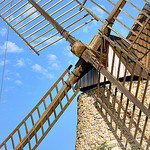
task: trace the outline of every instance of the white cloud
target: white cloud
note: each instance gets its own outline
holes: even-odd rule
[[[45,42],[45,44],[48,44],[55,41],[56,40],[59,39],[61,36],[58,35],[52,36],[52,35],[49,35],[49,36],[44,36],[44,37],[39,38],[39,41],[43,41],[46,40]],[[56,43],[62,43],[63,42],[63,39],[62,39],[53,44],[56,44]],[[52,37],[50,39],[47,38]],[[47,40],[46,39],[47,39]]]
[[[54,68],[59,68],[59,65],[57,63],[53,63],[52,66]]]
[[[53,54],[49,54],[47,57],[51,60],[56,60],[57,58],[57,56]]]
[[[64,48],[64,54],[70,57],[74,56],[75,55],[71,52],[71,48],[72,47],[68,46]]]
[[[49,79],[54,78],[54,75],[48,72],[49,71],[38,64],[36,64],[32,66],[33,71],[37,72],[41,74],[47,78],[51,78]]]
[[[37,72],[42,72],[43,69],[40,65],[36,64],[32,66],[32,69]]]
[[[17,80],[14,82],[18,85],[21,85],[22,83],[22,81],[21,80]]]
[[[54,43],[52,44],[54,45],[60,43],[62,43],[66,40],[64,38],[59,40],[57,39],[61,38],[62,37],[58,35],[52,36],[51,34],[48,36],[43,36],[39,38],[33,42],[32,41],[32,46],[34,46],[38,49],[42,48],[42,47],[55,41],[56,40],[57,40],[59,41],[57,41]],[[36,38],[36,36],[32,36],[32,39]]]
[[[122,20],[123,20],[123,16],[118,16],[117,19]]]
[[[83,32],[86,33],[88,33],[88,26],[84,26],[83,28]]]
[[[19,47],[14,43],[10,41],[6,42],[2,45],[0,47],[0,54],[4,53],[4,52],[6,48],[6,44],[7,46],[7,52],[12,53],[19,53],[23,51],[23,49]]]
[[[0,66],[4,66],[4,61],[1,61],[0,64]],[[5,64],[9,64],[10,62],[11,61],[7,60],[6,59]]]
[[[0,30],[0,34],[3,38],[6,34],[7,32],[7,29],[5,28],[1,28]]]
[[[57,57],[56,55],[52,54],[48,54],[47,56],[49,64],[52,65],[48,68],[51,69],[59,69],[60,68],[60,64],[59,66],[60,62]]]
[[[15,65],[15,66],[20,67],[21,67],[25,66],[25,62],[24,59],[18,59],[16,64]]]
[[[94,14],[101,18],[102,16],[103,18],[104,11],[98,7],[97,6],[93,6],[91,9]],[[101,7],[105,8],[104,7],[104,6],[101,5]]]
[[[97,29],[98,23],[96,20],[93,20],[93,21],[82,28],[83,33],[87,33],[86,34],[90,32],[88,31],[96,27]]]
[[[50,64],[56,62],[57,60],[57,56],[53,54],[48,54],[47,57]]]
[[[32,63],[31,59],[27,58],[25,60],[27,64],[31,64]]]

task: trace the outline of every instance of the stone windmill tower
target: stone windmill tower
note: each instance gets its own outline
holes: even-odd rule
[[[150,115],[150,105],[148,97],[149,91],[149,80],[150,72],[149,67],[150,57],[149,53],[150,49],[149,38],[150,31],[149,11],[150,3],[146,0],[140,0],[141,5],[139,7],[129,0],[107,0],[107,5],[103,7],[104,2],[89,0],[85,0],[81,2],[77,0],[57,1],[54,2],[50,0],[45,1],[41,0],[37,1],[33,0],[21,0],[17,1],[9,0],[2,0],[0,3],[0,16],[26,43],[39,56],[39,52],[47,48],[51,45],[64,38],[68,41],[71,47],[71,52],[79,58],[72,72],[70,72],[71,66],[69,66],[63,74],[47,92],[39,102],[7,138],[1,143],[0,148],[6,150],[11,147],[11,149],[20,150],[26,148],[30,150],[36,149],[41,142],[54,125],[80,90],[86,91],[96,86],[98,88],[82,96],[78,100],[78,116],[77,136],[76,149],[97,149],[101,143],[101,139],[105,141],[113,141],[118,138],[118,142],[123,149],[130,147],[131,148],[150,149],[150,132],[149,127],[150,123],[149,119]],[[96,34],[88,45],[73,36],[72,33],[94,20],[102,23],[97,34]],[[95,14],[96,10],[106,13],[108,17],[104,18]],[[83,23],[73,28],[68,28],[79,22]],[[31,19],[28,18],[36,12],[39,14]],[[75,17],[77,18],[67,24],[62,24]],[[127,16],[127,23],[133,23],[129,27],[124,21]],[[120,33],[119,29],[123,29],[123,31],[129,31],[124,34]],[[53,15],[62,10],[56,18]],[[45,111],[39,111],[43,105]],[[23,127],[25,135],[20,133]],[[93,4],[94,11],[89,10]],[[67,19],[59,19],[65,15]],[[72,95],[67,94],[72,89]],[[84,12],[80,17],[76,15]],[[41,137],[37,134],[41,130]],[[58,37],[55,40],[51,41],[54,37]],[[72,5],[70,9],[65,7]],[[134,15],[133,10],[138,11]],[[35,118],[35,112],[39,118]],[[56,36],[59,32],[61,37]],[[108,134],[109,130],[113,135]],[[52,32],[54,28],[57,32]],[[45,37],[48,32],[49,36]],[[33,8],[35,10],[28,11]],[[26,124],[30,121],[30,125]],[[29,4],[29,7],[24,7]],[[59,106],[59,111],[56,110]],[[45,128],[45,123],[48,126]],[[71,11],[73,13],[68,15]],[[116,22],[120,24],[119,27]],[[54,95],[52,94],[55,89]],[[11,10],[11,13],[7,13]],[[137,20],[135,17],[137,14]],[[89,97],[91,94],[92,98]],[[86,18],[89,20],[84,20]]]

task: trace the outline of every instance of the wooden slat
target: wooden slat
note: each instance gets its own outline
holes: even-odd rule
[[[148,120],[148,119],[147,115],[146,117],[143,129],[142,134],[142,136],[140,140],[140,145],[142,145],[143,139],[145,132]]]
[[[147,78],[145,88],[144,93],[142,99],[142,104],[144,104],[145,97],[147,93],[147,90],[149,82],[150,74],[147,74]]]
[[[136,140],[137,132],[138,130],[141,117],[142,111],[140,110],[137,123],[136,125],[135,134],[134,132],[134,137]]]
[[[6,143],[4,144],[5,150],[7,150],[7,146]]]
[[[67,99],[68,102],[69,100],[69,98],[66,90],[64,90],[65,95]],[[62,81],[63,85],[67,85],[68,87],[68,83],[65,83],[64,79],[62,77]]]
[[[13,136],[11,136],[11,139],[13,148],[14,150],[15,146]]]
[[[22,6],[18,8],[12,12],[7,16],[4,18],[7,19],[18,11],[27,5],[29,2],[24,3],[23,5],[20,5]]]
[[[144,29],[148,23],[150,19],[150,15],[145,22],[143,26],[143,27],[140,28],[140,30],[136,36],[128,49],[129,51],[133,46],[134,44],[137,40]]]
[[[39,107],[36,108],[38,113],[39,119],[41,117],[40,110],[39,112]]]
[[[146,116],[150,117],[150,113],[145,106],[141,105],[141,102],[135,97],[134,96],[134,95],[129,92],[126,88],[122,86],[122,84],[115,79],[116,78],[112,76],[108,71],[103,68],[102,67],[101,72],[106,78],[107,76],[107,79],[115,85],[116,85],[119,90],[125,95],[127,96],[125,97],[127,97],[141,110],[143,111],[141,112],[144,112]]]
[[[26,134],[28,134],[28,130],[27,126],[26,121],[24,121],[25,131],[26,129]]]
[[[118,17],[114,17],[115,20],[117,21],[127,29],[133,33],[135,35],[137,35],[135,32],[122,22],[118,19],[116,18]],[[92,0],[91,1],[102,10],[105,12],[109,15],[111,14],[105,9],[94,1]]]
[[[4,6],[0,8],[0,11],[6,7],[14,1],[12,0],[9,1],[9,2],[4,5]]]
[[[25,137],[22,141],[21,143],[20,141],[20,143],[17,147],[16,149],[21,149],[19,148],[20,146],[21,145],[25,145],[27,141],[27,138],[31,138],[32,137],[32,133],[34,130],[36,130],[36,131],[41,128],[38,126],[38,124],[35,124],[34,129],[33,131],[31,131],[33,130],[29,131],[28,136]],[[40,118],[38,122],[39,122],[39,124],[39,126],[41,122],[44,123],[45,122],[45,118],[44,120]],[[44,113],[41,117],[43,117],[44,114],[45,117],[47,113],[48,114],[47,110],[50,108],[48,107],[46,111]],[[51,104],[50,105],[51,105],[51,109],[52,111],[52,107],[54,106],[52,103],[54,103],[54,101],[56,100],[54,99]],[[55,117],[54,122],[58,121],[57,120],[58,115],[57,117],[56,115],[56,119]],[[60,95],[57,95],[56,94],[57,100],[59,96],[60,98]],[[45,131],[43,135],[42,134],[42,139],[43,137],[46,133]],[[63,93],[61,89],[59,93],[57,94],[60,94],[60,92],[62,93]],[[67,89],[67,87],[65,84],[63,88],[66,87]],[[69,101],[66,103],[70,103],[70,99]],[[39,144],[40,139],[38,142]],[[63,90],[64,92],[64,89]],[[52,124],[51,125],[52,127]]]
[[[51,125],[50,120],[47,114],[46,116],[46,120],[47,119],[49,127]]]
[[[122,56],[122,52],[121,52],[119,57],[119,61],[117,74],[117,80],[119,80],[120,69]]]
[[[3,15],[9,11],[21,2],[23,1],[21,0],[18,1],[18,2],[11,6],[11,7],[1,14],[2,15]]]
[[[102,101],[104,104],[105,92],[106,81],[106,77],[104,75],[104,81],[103,88]]]
[[[123,97],[123,93],[121,93],[120,101],[118,107],[118,119],[121,119],[120,116],[122,104]]]
[[[46,102],[45,104],[45,99],[43,99],[43,102],[45,110],[47,109]]]
[[[115,106],[117,97],[117,93],[118,89],[116,87],[115,89],[115,95],[113,99],[114,99],[113,104],[113,110],[112,112],[114,115],[115,111]]]
[[[1,4],[6,0],[2,0],[0,3]]]
[[[82,27],[86,25],[94,20],[94,18],[91,19],[87,21],[81,25],[77,27],[68,33],[70,34],[74,32]],[[46,48],[59,41],[64,38],[62,37],[61,37],[57,39],[49,44],[48,44],[45,46],[39,49],[37,52],[39,52]]]
[[[32,114],[30,115],[32,124],[33,126],[35,124],[34,121]]]
[[[95,97],[97,100],[107,112],[115,122],[117,126],[118,125],[119,125],[121,130],[129,136],[127,137],[130,137],[138,146],[141,150],[143,150],[143,149],[139,144],[134,138],[131,133],[129,133],[127,128],[126,127],[122,125],[122,121],[121,123],[116,116],[112,114],[112,113],[102,101],[101,99],[96,97],[96,94]]]
[[[59,103],[62,111],[63,107],[63,106],[60,98],[59,99]],[[56,89],[58,95],[59,89],[58,91],[58,86],[56,84]]]
[[[39,107],[43,101],[43,98],[44,100],[55,87],[55,85],[59,83],[61,81],[62,77],[64,77],[68,71],[68,69],[69,69],[73,66],[71,65],[70,65],[61,76],[55,83],[48,91],[38,103],[32,110],[23,120],[14,130],[3,142],[2,144],[1,142],[0,148],[10,139],[12,135],[14,135],[17,131],[18,133],[18,129],[22,126],[26,124],[24,123],[27,119],[28,121],[28,119],[31,115],[32,114],[34,113],[38,106]],[[48,121],[50,125],[50,121],[48,119]],[[35,132],[34,134],[36,135]],[[27,133],[27,130],[26,131]]]
[[[58,32],[57,32],[53,34],[47,38],[38,43],[33,46],[34,48],[38,46],[44,42],[52,38],[58,34],[60,33]],[[87,14],[83,16],[73,22],[65,27],[63,28],[66,29],[70,27],[76,23],[82,20],[83,19],[89,15]]]
[[[34,135],[34,131],[38,131],[42,127],[44,123],[54,110],[53,109],[57,108],[58,105],[62,99],[66,94],[67,97],[67,92],[71,89],[70,82],[71,80],[73,85],[76,81],[78,77],[76,77],[72,74],[71,74],[66,82],[61,89],[57,94],[55,98],[53,99],[51,103],[47,108],[42,115],[39,115],[40,118],[39,119],[34,125],[33,129],[28,133],[28,130],[26,126],[26,121],[24,120],[25,127],[28,134],[27,135],[21,142],[18,146],[17,148],[20,149],[22,145],[25,146],[33,136]],[[150,113],[146,108],[146,107],[139,102],[137,98],[138,92],[138,88],[137,86],[137,91],[135,97],[130,93],[130,90],[127,90],[120,82],[116,80],[116,78],[103,67],[101,70],[101,72],[104,76],[104,90],[103,94],[105,94],[106,89],[105,85],[106,81],[106,79],[108,80],[116,86],[123,94],[127,96],[127,98],[131,100],[134,104],[137,107],[148,117],[150,117]],[[82,57],[85,61],[90,62],[97,70],[99,67],[99,62],[97,57],[93,58],[92,55],[93,53],[87,48],[82,56]],[[44,134],[44,129],[42,132],[43,134],[41,139],[37,142],[36,147],[39,141],[40,143],[41,141],[47,133],[47,131]],[[59,114],[58,116],[54,116],[56,117],[54,121],[55,123],[59,117]],[[70,100],[68,96],[68,101],[66,105],[70,104]],[[80,75],[79,70],[80,72],[80,69],[76,69],[77,73]],[[121,50],[120,55],[124,54],[123,50],[122,52]],[[142,76],[142,72],[139,78],[139,80]],[[61,110],[61,114],[63,112],[64,108]],[[142,69],[140,70],[146,70],[142,67],[141,67]],[[107,106],[109,109],[109,103],[106,104],[108,104]],[[86,53],[90,55],[87,57]],[[52,126],[55,124],[53,123],[50,125]],[[139,63],[135,61],[137,65]],[[125,129],[125,131],[127,131],[125,127],[123,126]],[[124,80],[123,82],[125,82],[125,77]],[[122,2],[121,0],[118,2]],[[123,56],[121,56],[120,61],[122,57]],[[132,60],[130,56],[129,58]],[[103,101],[104,103],[104,99],[103,97]],[[54,88],[56,85],[55,83]],[[109,27],[110,29],[112,28],[110,27]],[[129,56],[128,53],[127,56]],[[76,95],[75,92],[74,95]],[[102,106],[105,107],[105,105]],[[50,130],[51,126],[50,128],[48,130]],[[119,8],[120,10],[120,5]],[[110,18],[112,19],[111,16]],[[106,28],[108,27],[107,25]],[[36,108],[38,108],[37,106]],[[116,12],[115,13],[116,15]],[[135,110],[135,107],[134,108]],[[11,136],[12,138],[12,135]]]
[[[56,111],[54,106],[52,109],[53,109],[54,115],[56,119],[57,116]],[[51,92],[49,93],[51,102],[53,101],[52,95]]]
[[[132,3],[131,1],[127,0],[126,1],[134,7],[141,12],[146,16],[148,17],[148,14],[147,14],[142,10]]]
[[[37,144],[38,140],[38,139],[36,131],[34,130],[35,140]]]
[[[109,84],[108,97],[107,108],[111,107],[110,106],[110,101],[111,89],[111,83]]]
[[[33,25],[31,25],[33,26],[28,29],[22,32],[21,35],[25,34],[26,33],[34,28],[46,20],[45,18],[35,24]],[[27,25],[37,19],[41,16],[41,14],[32,19],[28,22],[19,28],[18,27],[17,31],[24,27],[24,25]],[[58,4],[62,2],[62,0],[61,0],[57,3],[56,3],[47,9],[46,12],[51,9],[58,5]],[[32,33],[35,33],[39,30],[44,28],[42,27],[37,30],[33,32],[24,38],[26,39],[32,35],[34,34]],[[54,14],[54,12],[50,15],[54,15],[56,13],[56,10]],[[56,17],[56,19],[57,19],[57,18]],[[48,24],[49,24],[49,23],[48,22]],[[45,25],[45,27],[46,27],[46,26]]]
[[[44,135],[44,130],[42,122],[39,124],[41,125],[42,135]]]
[[[14,30],[14,32],[16,32],[17,33],[20,38],[21,36],[21,39],[25,41],[28,46],[38,55],[40,54],[30,45],[26,39],[24,39],[24,37],[20,35],[20,33],[16,31],[14,27],[13,28],[9,22],[8,24],[8,22],[1,14],[0,17]]]
[[[77,94],[79,92],[79,88],[72,96],[68,102],[66,104],[63,109],[64,110],[61,110],[57,117],[48,128],[45,132],[44,134],[39,140],[33,148],[33,150],[35,150],[38,146],[48,133],[52,127],[53,127],[56,122],[60,117],[69,105],[74,98]]]
[[[17,132],[18,131],[19,140],[21,141],[22,140],[20,130],[18,128]]]
[[[113,55],[112,62],[111,71],[111,75],[113,75],[114,66],[115,60],[115,53],[116,49],[115,48],[111,48],[113,49]]]
[[[134,75],[135,67],[136,63],[134,63],[131,76],[129,88],[129,92],[131,92],[132,84],[133,79]],[[124,114],[123,121],[123,125],[125,125],[125,124],[127,113],[128,108],[129,104],[129,99],[127,98],[126,108]]]
[[[31,43],[41,37],[45,34],[46,34],[54,29],[54,27],[53,27],[49,29],[43,33],[39,35],[35,38],[29,41],[29,43]],[[37,30],[33,32],[24,38],[26,39],[30,37],[39,31],[43,29],[49,25],[51,23],[48,23],[44,26],[43,26]],[[42,20],[33,26],[21,33],[21,35],[22,35],[34,28],[45,20],[44,18],[43,20]],[[62,14],[56,18],[54,19],[57,20],[65,15],[69,12],[75,9],[78,5],[75,6],[69,10]],[[82,12],[76,12],[76,13],[66,19],[59,23],[61,24],[65,23],[67,21],[80,13]]]
[[[84,0],[82,4],[79,9],[80,12],[82,8],[85,4],[87,0]]]
[[[31,148],[31,143],[29,137],[28,140],[29,150],[33,150]]]
[[[138,76],[140,72],[141,71],[139,71],[142,67],[143,69],[142,77],[145,78],[147,78],[147,73],[150,73],[150,70],[142,65],[140,62],[135,59],[135,57],[132,57],[134,56],[128,54],[125,50],[121,48],[118,44],[114,43],[114,41],[113,41],[105,35],[100,32],[98,33],[107,40],[110,42],[108,43],[114,47],[115,46],[117,48],[116,51],[120,56],[121,51],[125,56],[129,57],[129,58],[132,62],[130,63],[131,64],[127,66],[129,67],[128,70],[130,72],[132,72],[132,63],[133,61],[134,62],[136,63],[135,74],[136,75]],[[122,61],[125,65],[125,60],[123,56],[122,59]]]

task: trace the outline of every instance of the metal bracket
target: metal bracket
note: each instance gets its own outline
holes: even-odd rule
[[[99,65],[98,70],[97,68],[98,72],[100,72],[103,67],[104,66]]]
[[[73,72],[73,71],[71,73],[76,77],[80,77]]]

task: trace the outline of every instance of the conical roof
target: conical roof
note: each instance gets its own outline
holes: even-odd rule
[[[136,55],[136,56],[141,63],[145,66],[150,69],[150,19],[147,23],[146,22],[148,18],[148,17],[141,12],[139,15],[137,20],[144,25],[145,24],[147,25],[145,25],[144,30],[138,23],[134,23],[133,27],[132,28],[134,32],[138,34],[140,31],[141,29],[142,31],[141,33],[135,42],[133,46],[133,49],[132,49]],[[146,14],[150,15],[150,5],[146,4],[145,5],[143,9],[143,10]],[[134,41],[136,37],[133,33],[129,32],[128,37],[127,35],[127,39],[131,41],[132,42]]]

